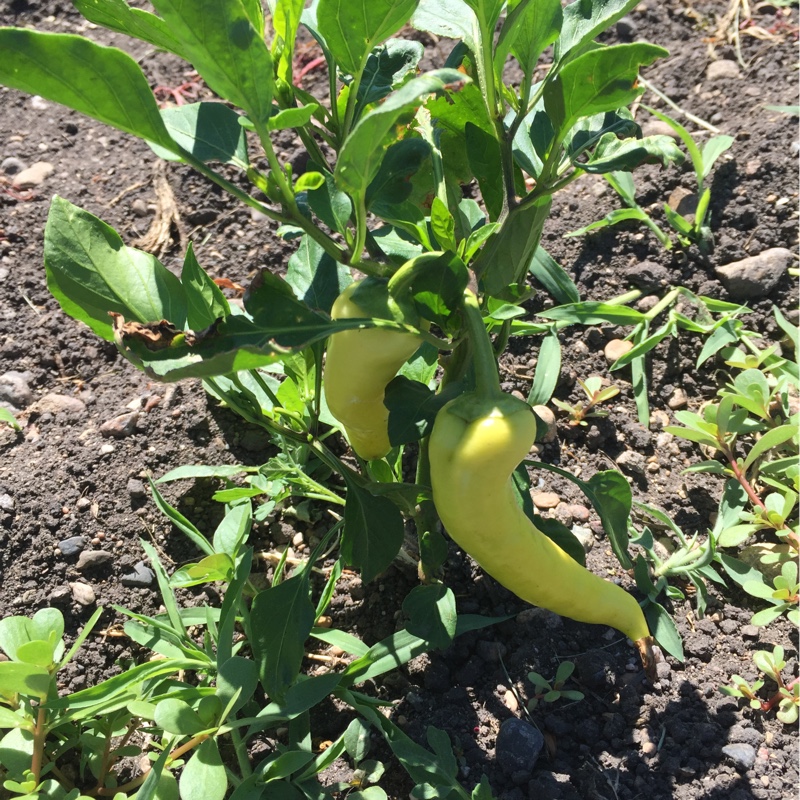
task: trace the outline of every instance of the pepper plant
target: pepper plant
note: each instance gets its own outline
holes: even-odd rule
[[[229,302],[189,245],[178,277],[151,254],[127,246],[109,225],[63,198],[53,198],[44,235],[47,284],[61,306],[157,381],[203,378],[210,393],[268,433],[283,452],[284,477],[299,497],[345,503],[339,542],[341,558],[368,582],[388,567],[403,544],[405,519],[415,523],[430,614],[417,624],[436,640],[454,628],[437,580],[447,552],[436,511],[456,509],[448,524],[454,537],[484,552],[472,535],[458,536],[461,521],[447,481],[448,470],[468,470],[478,493],[484,477],[496,482],[511,528],[498,531],[492,551],[508,550],[533,525],[538,549],[526,550],[527,570],[498,562],[489,571],[524,596],[580,619],[618,626],[649,652],[648,628],[634,599],[620,588],[591,575],[566,552],[582,560],[581,546],[558,531],[536,529],[532,514],[515,508],[531,487],[518,447],[496,447],[510,429],[536,435],[530,408],[501,393],[496,364],[512,334],[555,333],[555,325],[514,328],[537,284],[563,304],[580,300],[573,282],[539,244],[554,194],[585,174],[632,170],[644,162],[667,164],[681,156],[670,136],[643,136],[627,107],[641,94],[638,72],[667,52],[647,42],[602,46],[595,38],[635,6],[635,0],[572,3],[563,9],[560,0],[386,0],[362,4],[339,0],[270,0],[268,17],[257,0],[154,0],[154,14],[115,0],[74,0],[88,20],[139,39],[189,62],[218,99],[159,110],[145,75],[129,55],[79,36],[0,28],[0,83],[56,101],[148,142],[158,157],[190,166],[278,226],[276,234],[299,244],[283,275],[261,270],[245,291],[242,310]],[[301,27],[317,42],[329,76],[327,92],[316,97],[295,84],[292,66]],[[422,47],[397,35],[407,26],[456,40],[444,65],[417,75]],[[470,465],[459,455],[475,424],[484,417],[497,427],[484,441],[503,461]],[[409,748],[371,700],[348,689],[340,694],[398,749]],[[172,576],[175,583],[238,574],[236,557],[230,554]],[[290,130],[308,151],[308,165],[300,175],[279,158],[275,137]],[[301,652],[315,617],[304,601],[300,618],[284,631],[292,653]],[[273,671],[262,664],[261,686],[270,696],[291,690],[298,671]],[[271,497],[270,469],[250,474],[238,497]],[[574,575],[603,601],[595,606],[556,577]],[[610,525],[615,551],[630,566],[625,525]],[[451,760],[443,759],[436,780],[423,770],[425,785],[452,782]],[[272,588],[273,593],[305,592],[300,574]],[[173,514],[208,557],[218,549]],[[255,641],[270,615],[257,613],[259,593],[250,612]],[[537,579],[539,550],[561,571]],[[520,66],[520,84],[506,82],[503,68],[510,57]],[[347,459],[329,437],[343,431],[354,453]],[[536,388],[541,393],[554,380],[548,365]],[[429,440],[436,419],[444,432],[435,448]],[[550,67],[539,69],[539,57],[552,45]],[[442,738],[432,733],[431,746],[440,754]],[[472,182],[480,202],[464,194]]]

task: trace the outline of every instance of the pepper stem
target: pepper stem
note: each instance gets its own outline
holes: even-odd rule
[[[478,395],[485,397],[495,396],[501,393],[497,364],[492,344],[485,326],[477,298],[473,292],[465,289],[463,303],[464,319],[472,349],[477,391]]]

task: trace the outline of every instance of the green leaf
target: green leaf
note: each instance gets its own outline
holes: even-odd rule
[[[272,14],[272,22],[276,35],[273,42],[272,50],[273,56],[280,54],[276,71],[277,77],[291,84],[291,74],[294,51],[296,44],[296,36],[305,4],[304,0],[269,0],[269,7]]]
[[[782,444],[794,440],[798,433],[797,425],[783,425],[765,432],[752,448],[742,466],[742,472],[745,473],[755,461],[770,450],[777,450]]]
[[[482,197],[491,220],[497,220],[503,208],[505,193],[500,145],[495,136],[470,121],[465,124],[465,138],[467,157],[470,168],[478,181]]]
[[[614,209],[601,219],[563,235],[569,237],[580,236],[593,231],[601,229],[630,220],[635,220],[647,223],[646,222],[648,218],[646,212],[638,208],[628,208]]]
[[[773,606],[762,610],[753,615],[750,621],[750,624],[758,626],[765,626],[769,624],[780,617],[784,609],[781,607]]]
[[[48,669],[53,665],[54,660],[54,647],[52,642],[40,640],[33,640],[23,643],[18,646],[16,654],[16,659],[21,662],[38,666]]]
[[[126,34],[152,44],[157,48],[171,52],[183,58],[179,41],[175,38],[167,24],[160,18],[150,12],[131,7],[123,0],[73,0],[73,5],[88,21],[120,33]]]
[[[595,37],[619,20],[637,4],[637,0],[593,0],[589,3],[585,0],[577,0],[565,7],[561,35],[556,43],[554,57],[555,61],[564,61],[575,57],[592,45]]]
[[[344,527],[341,543],[341,554],[347,564],[360,569],[364,583],[372,580],[389,566],[402,545],[404,534],[403,518],[397,506],[387,497],[373,495],[350,475],[346,473],[347,492],[344,519]]]
[[[412,77],[424,53],[424,46],[420,42],[404,39],[389,39],[371,52],[367,59],[357,94],[359,109],[376,102],[387,96],[392,90],[400,85],[407,76]]]
[[[194,254],[193,245],[190,241],[185,256],[181,276],[181,283],[185,292],[187,307],[187,322],[190,328],[196,331],[202,330],[210,326],[219,318],[227,317],[230,313],[230,307],[226,298],[216,284],[199,264]]]
[[[286,274],[286,282],[291,286],[299,300],[312,309],[329,313],[336,298],[352,281],[349,268],[345,265],[337,263],[319,244],[305,233],[301,239],[299,248],[290,257]]]
[[[645,320],[644,314],[634,309],[619,305],[615,305],[594,301],[584,301],[561,306],[541,312],[537,312],[537,316],[552,320],[589,325],[605,324],[628,325],[636,325]]]
[[[629,172],[644,163],[660,163],[664,168],[672,163],[681,164],[685,157],[671,136],[658,135],[641,138],[618,139],[615,134],[609,133],[602,136],[594,151],[586,162],[575,162],[575,164],[586,172],[594,174],[601,174],[614,171],[624,171]]]
[[[367,188],[365,199],[366,206],[377,215],[383,217],[393,217],[391,207],[404,202],[409,198],[414,189],[410,177],[417,173],[430,155],[430,145],[421,138],[408,138],[391,145],[387,150],[377,174]]]
[[[247,539],[250,533],[252,522],[252,506],[248,501],[237,505],[229,509],[215,531],[213,538],[213,547],[216,554],[224,553],[234,559]]]
[[[228,786],[228,779],[215,738],[209,738],[202,742],[195,750],[182,770],[179,782],[180,796],[182,800],[196,800],[200,798],[207,800],[224,800]]]
[[[726,321],[714,329],[705,342],[695,365],[699,367],[707,360],[718,352],[727,345],[738,342],[739,337],[730,321]]]
[[[45,230],[45,246],[44,255],[48,286],[65,312],[74,318],[85,323],[104,339],[111,341],[114,337],[110,312],[121,314],[125,319],[145,323],[167,319],[179,330],[185,326],[187,314],[187,300],[179,280],[151,254],[125,246],[117,233],[103,221],[56,195],[52,201]]]
[[[177,146],[170,138],[147,80],[137,63],[125,53],[115,48],[101,46],[79,35],[46,33],[18,28],[0,28],[0,83],[33,95],[40,95],[121,130],[177,152]]]
[[[644,42],[611,46],[589,51],[566,64],[546,87],[544,93],[544,105],[559,136],[564,136],[579,118],[601,112],[614,110],[631,102],[645,90],[637,85],[639,67],[650,64],[658,58],[668,55],[667,50]],[[587,5],[583,0],[577,0],[582,5]]]
[[[435,648],[446,648],[451,644],[455,635],[457,620],[455,597],[450,589],[441,584],[431,584],[416,587],[407,595],[402,604],[403,611],[410,617],[407,627],[408,632],[427,641]]]
[[[400,117],[414,109],[423,96],[442,90],[447,86],[461,85],[469,79],[457,70],[442,69],[430,72],[411,80],[377,107],[362,117],[345,141],[340,152],[334,175],[338,186],[356,197],[363,196],[370,183],[376,176],[396,123]],[[346,0],[333,0],[344,4]]]
[[[401,29],[416,8],[418,0],[374,0],[368,3],[355,3],[348,0],[319,0],[317,7],[317,22],[319,31],[340,67],[351,75],[359,76],[372,49]]]
[[[545,518],[538,515],[534,515],[533,520],[536,527],[546,536],[561,548],[561,549],[582,566],[585,566],[585,552],[582,545],[575,535],[564,524],[558,520],[553,518]]]
[[[157,703],[155,710],[154,720],[156,724],[167,732],[184,736],[190,736],[204,730],[207,726],[192,707],[183,700],[176,698],[166,698]]]
[[[644,605],[643,610],[650,629],[657,642],[667,653],[680,662],[684,662],[684,655],[681,637],[673,619],[663,607],[658,603],[651,601]]]
[[[455,234],[455,220],[446,205],[438,197],[434,197],[432,202],[430,218],[432,230],[441,250],[449,251],[455,253],[457,249]]]
[[[51,686],[51,676],[46,668],[38,665],[14,661],[0,662],[0,691],[4,694],[21,694],[26,696],[35,697],[41,700],[47,697]]]
[[[461,40],[473,53],[479,51],[481,36],[477,18],[474,12],[464,0],[420,0],[417,8],[410,23],[417,29],[452,39]]]
[[[540,348],[531,389],[528,398],[528,403],[533,406],[544,405],[549,402],[555,389],[560,375],[561,363],[561,346],[556,328],[552,327],[548,333],[543,339]]]
[[[718,158],[732,146],[735,140],[734,137],[726,135],[719,135],[713,137],[707,141],[702,150],[702,158],[703,168],[702,172],[698,177],[701,183],[705,181]]]
[[[217,672],[216,683],[216,694],[221,700],[225,712],[222,718],[226,719],[233,718],[237,711],[252,699],[258,684],[258,672],[256,664],[250,659],[239,656],[233,656],[221,664]]]
[[[333,175],[329,172],[310,161],[309,167],[322,172],[325,177],[325,183],[318,188],[310,189],[306,195],[309,206],[315,215],[326,225],[334,231],[344,235],[352,210],[352,205],[347,195],[336,187]]]
[[[516,207],[509,214],[498,233],[489,240],[474,263],[473,268],[483,284],[485,291],[491,295],[501,297],[509,285],[522,281],[528,270],[538,247],[544,222],[549,216],[551,201],[549,197],[543,197],[529,205]]]
[[[438,393],[418,381],[410,379],[403,375],[398,375],[386,386],[384,404],[389,410],[388,431],[390,443],[394,446],[411,443],[425,437],[431,430],[437,413],[445,403],[454,398],[461,389],[460,384],[449,384],[445,390]]]
[[[197,159],[204,162],[215,161],[233,164],[244,170],[248,169],[249,162],[245,130],[239,123],[240,116],[227,106],[218,102],[200,102],[161,110],[161,114],[168,132],[174,141]],[[151,146],[157,156],[167,160],[179,161],[183,160],[180,154],[156,144]]]
[[[21,427],[13,413],[9,409],[5,408],[0,408],[0,422],[4,422],[10,426],[16,431],[20,431]]]
[[[530,263],[529,272],[553,297],[559,304],[579,303],[581,298],[575,284],[566,272],[550,255],[540,244],[536,249],[533,259]]]
[[[200,550],[208,555],[212,555],[214,550],[211,544],[203,534],[183,515],[175,508],[168,503],[158,490],[152,480],[150,480],[150,486],[154,501],[158,509],[174,523]]]
[[[248,117],[256,124],[266,124],[272,112],[272,59],[263,37],[253,25],[241,0],[193,0],[190,4],[179,0],[155,0],[154,6],[181,44],[186,56],[213,91],[246,111]]]
[[[23,728],[27,730],[33,730],[34,726],[33,720],[4,706],[0,706],[0,729]],[[0,684],[0,693],[5,688]]]
[[[23,774],[30,770],[34,747],[34,735],[31,731],[20,729],[13,729],[0,738],[0,761],[6,774],[16,775],[22,778]]]
[[[302,106],[289,108],[280,110],[269,119],[267,127],[271,131],[281,130],[302,127],[306,125],[320,108],[319,104],[310,103]]]
[[[560,0],[522,0],[515,3],[509,3],[510,12],[503,23],[495,50],[494,61],[495,71],[501,75],[509,50],[514,54],[528,82],[544,49],[557,39],[561,30],[563,14]]]
[[[285,696],[286,691],[297,679],[304,654],[304,645],[313,626],[315,616],[314,607],[310,599],[308,573],[304,572],[258,593],[253,602],[250,620],[253,652],[258,665],[261,684],[270,697],[280,700]]]

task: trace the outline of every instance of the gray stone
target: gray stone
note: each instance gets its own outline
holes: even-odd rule
[[[578,525],[574,525],[571,530],[573,535],[578,539],[585,553],[589,553],[593,548],[595,540],[592,530],[589,528]]]
[[[134,214],[139,217],[144,217],[148,216],[151,212],[147,205],[145,201],[141,199],[135,199],[131,204],[131,209]]]
[[[62,585],[63,586],[58,586],[52,590],[48,597],[48,599],[51,603],[56,604],[67,600],[71,595],[69,587]]]
[[[754,766],[756,758],[756,751],[753,746],[745,743],[734,743],[726,745],[722,749],[722,753],[730,759],[739,770],[746,771]]]
[[[130,478],[127,484],[127,490],[131,497],[135,499],[139,499],[144,497],[147,495],[147,491],[144,482],[138,479]]]
[[[81,536],[74,536],[58,542],[58,547],[63,556],[70,557],[78,554],[84,549],[86,542],[85,538]]]
[[[729,730],[728,739],[730,743],[747,744],[755,748],[760,747],[764,740],[764,736],[752,727],[742,723],[738,723]]]
[[[41,413],[48,413],[56,414],[61,412],[75,414],[79,414],[86,411],[86,406],[83,401],[75,397],[53,393],[48,393],[35,402],[31,409]]]
[[[12,176],[17,174],[27,169],[27,164],[19,158],[11,156],[4,159],[0,165],[0,169],[5,175]]]
[[[129,436],[135,432],[139,414],[136,410],[132,412],[120,415],[102,424],[99,429],[101,434],[106,437],[123,438]]]
[[[85,550],[80,553],[79,559],[76,564],[76,568],[81,571],[97,568],[105,565],[114,560],[113,554],[104,550]]]
[[[761,629],[757,626],[753,625],[747,625],[741,628],[741,636],[745,639],[751,639],[755,640],[759,639]]]
[[[90,606],[94,604],[96,600],[96,596],[93,589],[90,585],[80,582],[74,582],[69,584],[72,595],[75,602],[84,607]]]
[[[617,34],[623,41],[632,41],[637,38],[638,32],[638,27],[632,18],[626,15],[616,22],[616,28]]]
[[[546,427],[545,433],[540,434],[539,427],[537,423],[537,440],[546,443],[552,442],[556,439],[557,433],[556,418],[554,412],[548,407],[544,405],[534,405],[533,410],[539,421],[543,422]]]
[[[15,189],[21,189],[32,188],[40,185],[53,173],[54,169],[53,164],[43,161],[35,163],[26,169],[21,171],[13,178],[12,185]]]
[[[625,472],[637,474],[644,474],[646,469],[646,459],[643,453],[633,450],[626,450],[620,454],[616,461],[617,465]]]
[[[29,373],[22,373],[14,370],[10,370],[0,375],[0,401],[5,401],[17,409],[21,409],[30,404],[33,398],[33,394],[28,384],[31,377]]]
[[[10,513],[14,511],[15,507],[15,502],[12,496],[7,493],[0,493],[0,511]]]
[[[146,588],[152,585],[155,578],[154,572],[141,561],[135,564],[131,571],[127,572],[119,579],[123,586],[131,587]]]
[[[772,248],[758,254],[715,269],[717,275],[734,300],[741,301],[763,296],[769,293],[784,275],[794,259],[794,253],[786,248]]]
[[[657,119],[653,119],[646,122],[642,127],[642,135],[645,137],[659,135],[668,136],[674,139],[678,139],[679,136],[675,130],[667,123]]]
[[[738,65],[735,61],[727,59],[720,59],[709,64],[706,73],[706,79],[711,82],[728,79],[735,79],[740,77],[740,70]]]
[[[638,288],[645,292],[651,292],[669,286],[673,279],[673,276],[667,268],[660,264],[650,261],[641,261],[633,264],[626,269],[626,275],[631,282]]]
[[[514,718],[502,722],[496,741],[496,758],[498,763],[505,772],[512,773],[522,771],[531,772],[535,766],[538,759],[544,747],[544,738],[540,731],[528,722]]]

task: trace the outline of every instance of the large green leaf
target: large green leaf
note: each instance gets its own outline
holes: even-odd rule
[[[179,781],[180,796],[182,800],[196,800],[200,798],[207,800],[223,800],[226,794],[228,786],[228,780],[225,767],[222,761],[216,739],[208,738],[196,748],[183,768]]]
[[[386,96],[407,77],[412,77],[424,53],[424,47],[420,42],[404,39],[389,39],[381,47],[374,49],[367,59],[357,94],[360,107],[374,103]]]
[[[612,132],[603,135],[587,162],[575,162],[577,166],[590,173],[600,174],[619,170],[629,172],[644,163],[659,163],[663,166],[673,163],[682,163],[684,156],[672,137],[664,135],[649,136],[639,139],[635,138],[619,139]]]
[[[637,85],[639,68],[669,54],[663,48],[645,43],[633,43],[600,48],[587,52],[565,65],[544,91],[544,105],[559,136],[565,135],[578,118],[616,109],[631,102],[645,90]]]
[[[239,124],[239,115],[227,106],[217,102],[201,102],[161,110],[162,117],[170,135],[182,148],[201,161],[217,161],[234,164],[244,170],[248,167],[249,162],[244,128]],[[152,148],[161,158],[180,161],[181,157],[156,145]]]
[[[547,195],[526,206],[520,206],[511,211],[505,220],[500,231],[489,240],[474,263],[473,268],[480,278],[486,291],[491,295],[500,296],[509,284],[521,281],[527,272],[539,244],[543,225],[549,215],[551,200]]]
[[[451,644],[456,632],[457,618],[455,596],[450,589],[441,584],[432,584],[423,586],[416,586],[404,600],[402,606],[403,610],[410,618],[407,627],[408,632],[429,642],[434,648],[446,648]]]
[[[150,12],[130,7],[125,0],[73,0],[73,4],[86,19],[93,23],[147,42],[160,49],[166,50],[183,57],[180,43],[175,37],[167,24],[161,18]]]
[[[266,693],[273,699],[281,700],[290,686],[297,680],[305,650],[304,646],[313,626],[315,611],[309,596],[309,576],[304,572],[258,593],[253,601],[250,618],[251,634],[251,644],[258,667],[260,681]]]
[[[370,183],[377,174],[385,151],[391,142],[394,126],[403,115],[415,109],[421,98],[445,88],[462,85],[468,78],[460,72],[450,69],[441,69],[427,73],[410,81],[376,108],[365,115],[354,128],[342,146],[334,175],[339,187],[355,196],[363,196]]]
[[[152,3],[180,42],[185,54],[213,91],[246,111],[249,118],[256,123],[266,123],[271,114],[273,90],[272,77],[272,59],[262,36],[253,25],[241,0],[156,0]]]
[[[529,81],[543,50],[558,38],[562,22],[562,9],[560,0],[519,0],[509,4],[511,10],[502,26],[494,56],[495,69],[500,75],[509,51],[513,53]]]
[[[187,320],[189,327],[193,330],[201,330],[211,325],[219,318],[227,317],[230,313],[230,307],[227,300],[212,279],[199,264],[194,254],[193,246],[190,241],[185,256],[181,276],[181,282],[185,292],[187,304]]]
[[[367,2],[355,2],[351,0],[319,0],[317,11],[318,30],[341,68],[352,75],[359,75],[364,67],[367,58],[373,49],[402,28],[416,8],[418,0],[371,0]]]
[[[289,258],[286,281],[293,289],[296,295],[310,308],[329,313],[336,298],[345,287],[352,283],[349,267],[338,263],[315,241],[307,235],[303,235],[298,250]]]
[[[556,44],[554,56],[557,62],[576,57],[589,47],[598,35],[620,19],[636,5],[639,0],[576,0],[565,7],[561,34]]]
[[[404,534],[403,518],[398,508],[388,497],[374,495],[352,477],[346,474],[347,490],[343,532],[341,544],[341,553],[346,563],[361,570],[363,582],[369,582],[388,567],[402,546]]]
[[[180,281],[151,254],[125,246],[116,231],[96,217],[56,195],[52,201],[45,230],[44,255],[48,286],[66,313],[85,323],[104,339],[114,340],[110,311],[141,323],[168,320],[178,329],[183,329],[187,316],[186,297]]]
[[[412,17],[411,23],[417,29],[455,40],[461,40],[474,53],[480,50],[481,35],[477,16],[465,0],[420,0],[417,9]]]
[[[56,34],[16,28],[0,28],[0,83],[57,102],[121,130],[160,145],[174,152],[180,152],[168,133],[147,80],[138,64],[130,56],[118,49],[99,45],[83,37],[67,34]]]

